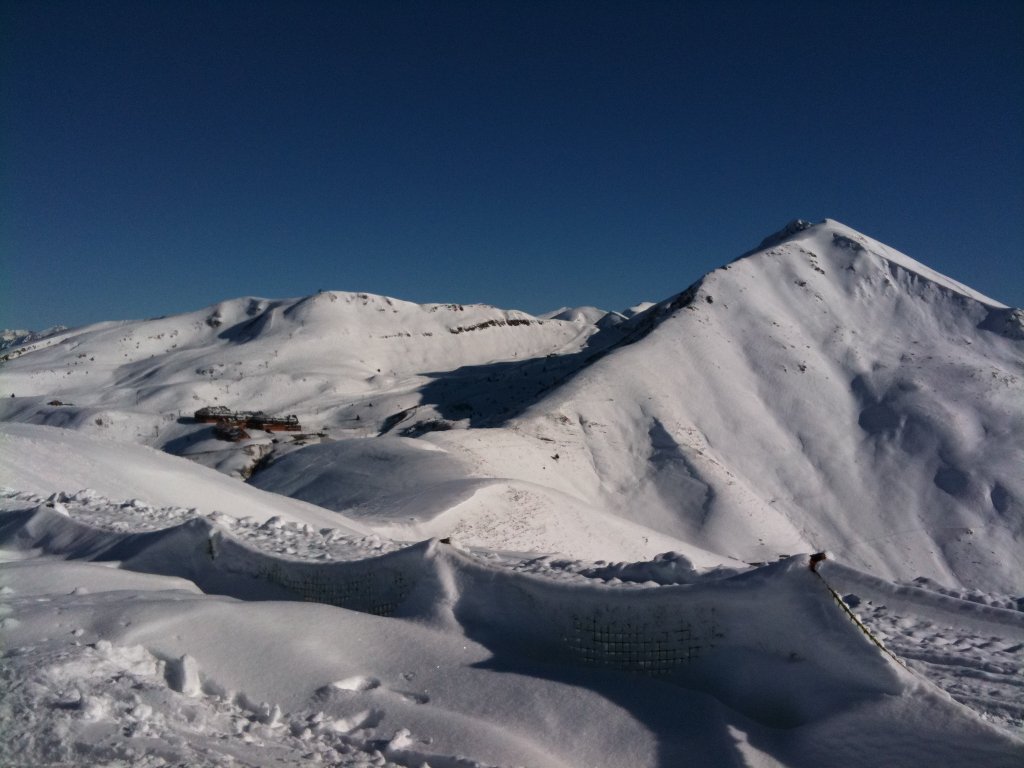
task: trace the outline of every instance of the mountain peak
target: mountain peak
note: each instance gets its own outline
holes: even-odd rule
[[[992,308],[1004,309],[1005,305],[939,272],[909,256],[837,220],[827,218],[816,224],[796,218],[780,230],[763,239],[758,247],[743,254],[732,263],[763,255],[778,257],[786,253],[799,258],[801,254],[831,262],[834,269],[856,273],[860,265],[874,264],[874,268],[892,273],[894,279],[904,272],[911,283],[921,281],[946,291],[950,291]]]
[[[803,219],[793,219],[781,229],[763,239],[755,250],[764,250],[784,242],[797,234],[814,226],[811,222]]]

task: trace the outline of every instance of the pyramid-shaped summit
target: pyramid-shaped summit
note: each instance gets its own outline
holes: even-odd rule
[[[923,575],[943,581],[1024,589],[1024,480],[1018,468],[1024,464],[1024,345],[1014,334],[1015,311],[836,221],[813,225],[797,220],[753,250],[631,321],[642,331],[531,408],[521,421],[538,427],[552,412],[566,416],[560,438],[588,459],[586,488],[594,488],[591,503],[709,550],[748,560],[766,560],[793,551],[832,549],[857,565],[896,579]]]

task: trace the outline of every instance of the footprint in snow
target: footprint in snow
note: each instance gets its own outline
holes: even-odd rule
[[[362,676],[355,676],[331,683],[330,687],[341,690],[360,692],[371,690],[380,687],[380,681],[374,677]]]
[[[333,720],[330,726],[332,730],[342,733],[351,733],[357,730],[368,729],[373,729],[380,725],[385,716],[384,711],[379,709],[368,709],[347,717],[337,718]]]
[[[394,690],[382,687],[380,680],[370,676],[353,676],[332,683],[318,690],[318,694],[322,697],[328,697],[339,691],[362,693],[379,689],[386,694],[393,694],[408,702],[420,705],[428,703],[431,698],[426,694],[412,691]]]
[[[405,700],[415,704],[420,704],[420,705],[428,703],[430,699],[428,695],[419,693],[406,691],[393,691]]]

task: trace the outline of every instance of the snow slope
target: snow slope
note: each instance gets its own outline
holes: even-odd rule
[[[521,552],[571,552],[579,557],[599,559],[608,555],[635,559],[674,549],[685,551],[701,567],[721,563],[723,558],[583,503],[575,495],[543,483],[503,478],[475,470],[470,462],[430,441],[385,435],[372,440],[361,438],[334,441],[294,451],[271,463],[250,481],[258,487],[336,510],[386,536],[403,540],[452,537],[466,545]],[[502,456],[516,453],[515,445],[500,448]]]
[[[125,497],[142,505],[187,507],[202,513],[222,512],[239,517],[251,517],[262,522],[272,517],[341,529],[353,533],[366,533],[367,529],[357,522],[310,504],[255,489],[191,462],[144,447],[104,440],[70,430],[17,424],[0,424],[0,486],[43,495],[86,489],[104,496]]]
[[[185,315],[12,336],[1,352],[0,414],[0,762],[11,766],[70,765],[603,766],[1020,765],[1024,760],[1024,385],[1024,313],[996,303],[839,223],[795,224],[668,300],[613,314],[582,306],[539,318],[483,306],[417,305],[365,294],[327,293],[293,300],[238,299]],[[303,430],[224,441],[191,414],[205,404],[299,416]],[[806,552],[825,550],[830,557],[811,571]]]
[[[1006,308],[836,221],[796,222],[746,255],[664,302],[618,315],[587,307],[557,311],[544,319],[482,306],[418,305],[378,296],[327,292],[296,300],[237,299],[186,315],[60,331],[9,350],[0,373],[0,419],[64,427],[160,448],[276,491],[359,517],[392,537],[457,536],[467,545],[630,560],[674,548],[701,562],[766,561],[797,551],[830,549],[852,564],[891,579],[929,578],[949,586],[1023,592],[1024,582],[1024,312]],[[238,445],[215,439],[212,428],[189,418],[197,406],[220,405],[298,415],[307,433],[299,438],[256,433]]]
[[[1014,329],[1020,316],[837,222],[802,228],[709,275],[688,290],[633,319],[634,335],[538,402],[507,426],[552,440],[543,450],[557,452],[583,479],[575,484],[587,502],[706,549],[747,560],[768,560],[792,551],[830,549],[847,561],[887,578],[929,577],[943,583],[1024,592],[1024,344]]]
[[[595,329],[590,324],[532,318],[524,313],[477,305],[418,305],[381,296],[324,291],[306,298],[274,301],[255,298],[234,299],[193,313],[136,322],[108,323],[60,332],[9,351],[2,379],[2,388],[15,396],[5,410],[5,418],[88,430],[165,447],[183,431],[175,428],[177,418],[203,405],[223,404],[239,409],[296,414],[313,429],[361,419],[363,431],[374,434],[388,416],[416,403],[415,389],[433,372],[515,358],[529,358],[578,348]],[[54,397],[72,405],[59,408],[44,407]],[[386,403],[373,402],[375,396],[385,397]]]
[[[566,507],[590,508],[594,522],[615,514],[636,528],[631,542],[660,537],[652,550],[606,549],[606,556],[632,558],[666,548],[664,536],[677,541],[671,548],[750,561],[766,561],[794,551],[829,549],[859,567],[893,579],[932,578],[943,584],[1024,592],[1024,348],[1019,331],[1020,315],[833,221],[814,226],[799,226],[615,329],[623,338],[598,349],[554,385],[543,383],[511,410],[478,421],[479,429],[432,432],[419,437],[460,459],[470,477],[529,483],[558,493],[542,514],[552,520]],[[439,523],[423,533],[465,535],[468,544],[508,547],[507,537],[492,528],[468,531]],[[334,468],[320,477],[316,502],[344,510],[347,482],[332,482]],[[520,521],[529,539],[551,541],[523,504],[502,504],[502,519]],[[544,374],[525,363],[480,372],[498,382],[525,374],[534,381]],[[266,489],[293,492],[270,470],[252,481]],[[422,393],[444,417],[457,414],[430,388]],[[579,535],[548,544],[578,555]],[[380,476],[394,480],[410,468],[400,463]],[[320,469],[306,466],[307,482]]]
[[[469,554],[437,542],[333,565],[301,554],[270,555],[272,533],[257,542],[241,532],[255,525],[228,519],[196,519],[147,538],[132,537],[130,508],[68,498],[52,508],[8,494],[9,514],[0,536],[10,559],[2,567],[5,643],[3,675],[12,685],[0,705],[8,736],[0,751],[11,764],[81,763],[298,765],[321,760],[335,765],[566,766],[677,765],[688,759],[706,765],[918,765],[941,754],[946,765],[1015,765],[1024,755],[1024,743],[953,700],[868,638],[802,557],[742,573],[691,573],[685,584],[604,580],[554,562],[531,564]],[[1022,614],[967,602],[956,611],[959,626],[989,633],[995,655],[1024,639]],[[394,580],[401,573],[407,586],[381,617],[353,611],[369,578],[381,589]],[[217,585],[251,597],[321,597],[328,605],[293,602],[244,602],[210,594]],[[933,613],[960,601],[913,589],[903,602]],[[872,585],[872,578],[838,566],[843,584]],[[76,560],[19,559],[28,547]],[[76,549],[84,527],[93,533],[90,555]],[[1013,706],[993,718],[1010,726]],[[103,564],[132,551],[117,570]],[[1020,699],[1020,675],[1006,692]]]

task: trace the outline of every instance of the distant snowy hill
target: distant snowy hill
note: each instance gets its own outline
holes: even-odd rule
[[[327,292],[296,300],[237,299],[186,315],[65,330],[6,349],[0,383],[0,419],[70,428],[157,447],[346,514],[401,538],[448,534],[475,546],[629,559],[675,548],[698,563],[767,561],[797,551],[826,549],[883,577],[1023,591],[1024,577],[1024,316],[839,223],[796,222],[749,253],[661,303],[618,314],[587,307],[558,310],[542,318],[478,305],[418,305],[374,295]],[[210,425],[193,423],[192,412],[207,405],[298,415],[305,437],[251,433],[239,444],[217,440]],[[403,447],[410,437],[428,452]]]
[[[56,327],[37,332],[24,330],[7,329],[0,331],[0,351],[15,347],[23,346],[67,330],[66,326],[56,326]]]

